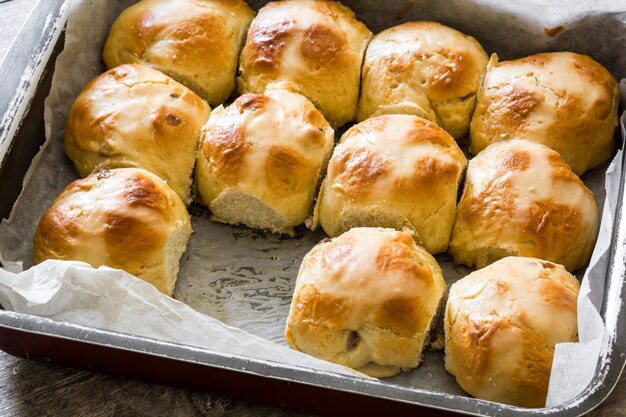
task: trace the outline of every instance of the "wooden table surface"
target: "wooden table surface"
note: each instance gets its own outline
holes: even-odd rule
[[[306,414],[268,407],[218,396],[140,382],[123,378],[65,368],[57,365],[20,359],[0,351],[0,416],[234,416],[270,416],[281,417],[308,416]],[[0,0],[0,63],[37,0]],[[611,395],[600,407],[589,413],[587,417],[609,417],[626,416],[626,377],[623,376]]]

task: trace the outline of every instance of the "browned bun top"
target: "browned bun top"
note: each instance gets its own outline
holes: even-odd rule
[[[159,290],[169,295],[173,292],[178,266],[178,260],[184,251],[191,231],[190,220],[184,204],[176,194],[163,180],[146,170],[135,168],[122,168],[102,171],[71,183],[54,201],[40,221],[34,237],[34,262],[38,263],[51,259],[84,261],[96,268],[103,265],[124,270],[155,285]]]
[[[496,55],[492,57],[479,93],[475,112],[471,127],[471,150],[475,155],[493,142],[511,139],[525,139],[544,144],[559,152],[576,174],[580,175],[608,160],[614,149],[613,133],[618,121],[617,112],[619,101],[619,89],[613,76],[601,65],[588,56],[569,52],[538,54],[515,60],[498,62]]]
[[[363,226],[389,227],[412,232],[417,240],[432,254],[446,250],[454,220],[458,187],[467,162],[465,157],[453,138],[436,124],[412,115],[389,114],[368,119],[350,128],[343,136],[333,153],[318,201],[317,216],[319,222],[329,236],[336,236],[352,227]]]
[[[216,109],[203,129],[196,173],[198,189],[203,200],[211,210],[215,219],[229,223],[242,223],[249,226],[285,233],[292,233],[294,227],[304,222],[310,213],[317,186],[333,147],[334,131],[313,104],[302,95],[283,89],[277,84],[266,90],[265,94],[244,94],[228,107]]]
[[[110,68],[129,63],[140,63],[151,66],[165,73],[193,90],[214,106],[226,100],[234,90],[237,59],[248,27],[253,17],[254,13],[243,0],[143,0],[126,9],[117,19],[111,28],[103,53],[105,64]]]
[[[458,383],[465,391],[477,398],[525,407],[545,407],[555,345],[559,343],[577,342],[577,301],[579,289],[579,282],[560,265],[532,258],[507,257],[468,275],[451,286],[447,304],[444,323],[446,344],[446,369],[455,376]]]
[[[417,115],[440,125],[456,139],[468,134],[471,117],[476,100],[475,96],[488,60],[487,55],[481,46],[474,38],[437,22],[420,21],[406,23],[389,28],[374,36],[368,47],[364,63],[358,119],[360,121],[373,116],[392,113]]]
[[[557,152],[541,144],[524,140],[512,140],[494,143],[470,161],[466,177],[465,188],[458,208],[449,248],[456,262],[480,268],[506,256],[525,256],[543,259],[564,265],[567,270],[573,271],[582,267],[589,261],[598,234],[599,214],[593,194],[573,172]]]
[[[65,151],[82,177],[88,175],[95,169],[131,166],[142,167],[160,176],[175,190],[184,202],[189,202],[193,167],[201,128],[209,116],[210,108],[202,99],[190,90],[162,73],[149,67],[136,64],[128,64],[114,68],[96,77],[87,84],[74,103],[68,116],[65,133]]]
[[[291,347],[322,359],[345,365],[377,377],[390,376],[400,372],[401,368],[415,368],[421,361],[421,353],[446,288],[441,270],[433,257],[415,243],[410,235],[389,229],[373,228],[354,228],[336,238],[322,241],[305,256],[299,272],[286,330],[286,339]]]
[[[277,81],[287,81],[292,83],[317,106],[334,128],[355,119],[359,92],[361,65],[367,43],[372,35],[364,24],[357,20],[353,12],[348,8],[335,1],[317,0],[288,0],[267,3],[258,13],[251,25],[245,45],[241,55],[238,82],[240,93],[252,92],[261,94],[268,84]]]

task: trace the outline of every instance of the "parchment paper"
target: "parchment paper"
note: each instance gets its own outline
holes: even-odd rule
[[[183,343],[241,355],[354,375],[352,371],[291,351],[284,342],[283,331],[298,268],[303,255],[324,236],[322,232],[303,231],[293,238],[210,222],[206,209],[196,205],[190,207],[194,232],[182,261],[176,291],[178,302],[160,294],[149,285],[125,273],[105,268],[95,270],[83,264],[51,261],[32,268],[32,238],[39,219],[56,195],[78,175],[63,153],[63,132],[66,116],[74,99],[89,80],[105,70],[100,55],[109,27],[117,15],[133,1],[126,0],[73,0],[68,3],[70,17],[67,24],[65,48],[58,58],[45,113],[47,141],[27,176],[24,190],[9,219],[0,223],[0,260],[6,268],[0,271],[0,302],[4,308],[57,320]],[[345,1],[374,32],[407,20],[437,20],[477,37],[488,53],[497,52],[503,60],[547,50],[568,50],[590,54],[610,69],[618,79],[626,76],[626,54],[620,53],[626,41],[626,1],[543,1],[453,0],[447,2],[417,1]],[[607,256],[616,208],[622,157],[620,150],[612,164],[587,173],[583,179],[594,194],[603,215],[599,239],[589,269],[578,274],[582,287],[579,303],[579,343],[559,345],[556,351],[547,406],[554,406],[574,398],[586,387],[594,374],[598,358],[608,339],[607,331],[598,312],[603,296]],[[466,396],[444,369],[442,351],[426,351],[424,362],[418,369],[387,379],[386,383]],[[468,268],[455,266],[446,254],[437,256],[449,285],[471,272]],[[555,37],[548,37],[544,30],[562,27],[562,31]],[[253,1],[249,4],[256,9],[264,2]]]

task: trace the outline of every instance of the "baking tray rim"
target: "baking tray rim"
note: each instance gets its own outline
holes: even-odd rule
[[[588,412],[599,405],[610,393],[619,379],[626,363],[626,333],[619,328],[626,328],[626,314],[623,309],[619,309],[613,328],[609,329],[609,336],[599,360],[593,379],[588,387],[574,399],[557,407],[534,409],[520,408],[458,395],[407,387],[341,375],[250,358],[240,357],[197,347],[66,323],[23,314],[0,310],[0,327],[83,343],[95,344],[109,349],[124,350],[145,355],[159,356],[209,367],[217,367],[234,372],[251,373],[264,377],[389,400],[404,402],[418,406],[463,413],[497,413],[502,416],[541,415],[575,416]],[[22,121],[29,111],[40,81],[44,70],[54,65],[53,50],[64,30],[68,12],[68,2],[64,0],[40,0],[20,30],[21,45],[13,43],[0,67],[0,79],[6,80],[0,98],[0,168],[0,176],[12,146],[18,137]],[[626,251],[626,225],[621,215],[625,204],[623,188],[625,172],[623,168],[620,174],[620,191],[607,271],[603,303],[612,302],[621,304],[621,300],[626,298],[626,289],[623,285],[626,268],[624,255]],[[169,348],[175,355],[159,353],[159,348]],[[192,351],[205,359],[200,361],[188,356]],[[9,70],[10,63],[18,68],[27,68],[22,72]],[[0,349],[5,350],[8,344],[0,338]],[[24,51],[34,51],[30,56],[25,55]],[[276,370],[288,373],[277,375]],[[116,343],[106,343],[107,339]],[[613,285],[619,286],[611,291]]]
[[[577,416],[590,411],[601,403],[609,394],[614,385],[612,380],[608,381],[608,373],[603,373],[604,378],[592,381],[589,387],[575,399],[558,407],[531,409],[518,407],[462,396],[421,389],[388,384],[382,381],[336,374],[307,367],[301,367],[225,353],[199,347],[73,324],[4,310],[0,310],[0,328],[11,328],[21,332],[25,332],[94,345],[106,348],[190,363],[198,366],[215,368],[300,384],[414,405],[470,415],[482,415],[475,413],[497,412],[499,416]],[[605,384],[610,389],[604,389],[594,402],[582,401],[594,388]],[[616,383],[622,370],[614,375]],[[0,338],[0,350],[5,346]]]

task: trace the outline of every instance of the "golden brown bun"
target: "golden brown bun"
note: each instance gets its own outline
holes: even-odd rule
[[[387,29],[375,36],[369,44],[365,57],[358,116],[359,121],[377,115],[394,113],[418,115],[440,125],[456,139],[467,135],[476,100],[475,95],[488,60],[487,55],[480,44],[473,38],[439,23],[423,21],[421,22],[409,22]]]
[[[619,91],[615,79],[603,66],[587,56],[568,52],[535,54],[518,60],[499,62],[496,55],[492,56],[483,82],[479,90],[476,108],[471,126],[471,153],[476,154],[493,142],[511,139],[525,139],[544,144],[559,152],[576,174],[580,175],[608,160],[614,149],[613,133],[618,121],[617,112],[619,101]]]
[[[545,406],[555,344],[577,341],[577,300],[579,289],[579,282],[560,265],[532,258],[507,257],[458,281],[451,286],[445,313],[445,369],[455,376],[458,383],[465,391],[477,398],[525,407],[541,407]]]
[[[512,140],[493,144],[470,161],[467,173],[464,191],[457,209],[457,215],[450,242],[449,250],[456,262],[479,268],[507,256],[524,256],[544,259],[564,265],[567,270],[573,271],[582,267],[589,261],[598,232],[598,210],[593,194],[573,172],[557,152],[541,144],[520,140]]]
[[[110,69],[122,64],[137,63],[149,65],[168,75],[193,90],[212,105],[220,104],[234,92],[237,61],[246,32],[254,13],[243,0],[143,0],[126,9],[117,19],[112,26],[104,48],[103,57],[105,63]]]
[[[455,216],[458,187],[468,162],[454,139],[441,128],[433,123],[413,115],[384,115],[366,120],[354,126],[344,134],[329,163],[328,174],[323,183],[316,209],[316,219],[330,237],[336,236],[353,227],[362,226],[390,227],[412,233],[418,242],[431,253],[446,251]]]
[[[192,176],[201,128],[209,116],[210,109],[206,103],[190,90],[161,73],[149,67],[140,65],[124,65],[108,71],[93,79],[83,90],[74,103],[68,116],[65,133],[65,152],[73,162],[80,176],[85,177],[95,170],[129,166],[142,167],[156,174],[166,181],[185,203],[189,202]]]
[[[372,35],[366,26],[357,20],[350,9],[334,1],[316,0],[288,0],[277,2],[270,2],[263,7],[253,21],[240,60],[238,87],[240,93],[263,93],[267,84],[278,81],[287,81],[292,83],[318,107],[333,127],[338,127],[356,118],[361,66],[367,43]]]
[[[185,250],[191,231],[190,219],[184,204],[168,185],[154,174],[140,168],[122,168],[110,170],[104,170],[72,183],[56,198],[39,223],[34,239],[34,262],[39,263],[49,259],[84,261],[94,267],[107,266],[123,270],[152,284],[160,291],[168,295],[173,293],[179,267],[179,260]]]
[[[228,107],[215,109],[203,130],[196,172],[198,190],[203,200],[212,212],[215,220],[233,224],[244,224],[251,227],[291,234],[294,227],[304,222],[309,215],[316,188],[331,152],[334,138],[334,131],[315,106],[302,95],[272,86],[263,94],[244,94]]]
[[[385,377],[395,375],[402,369],[416,368],[421,362],[423,346],[428,342],[430,329],[436,321],[436,315],[446,288],[440,267],[432,256],[415,244],[410,235],[389,229],[371,228],[355,228],[335,239],[322,241],[305,256],[300,268],[286,328],[286,340],[291,347],[316,357],[350,367],[374,377]]]

